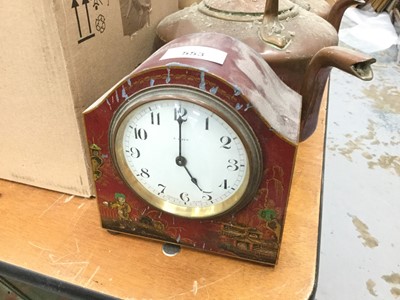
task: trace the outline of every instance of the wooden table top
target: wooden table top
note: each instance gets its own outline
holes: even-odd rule
[[[255,299],[307,299],[312,297],[316,283],[318,252],[320,212],[320,200],[326,111],[322,108],[318,129],[312,137],[298,147],[298,154],[297,158],[278,265],[274,268],[253,263],[205,253],[183,248],[179,254],[173,257],[163,255],[161,243],[123,235],[113,235],[101,228],[99,215],[95,199],[87,199],[0,180],[0,262],[19,267],[42,274],[48,277],[119,298],[128,299]]]

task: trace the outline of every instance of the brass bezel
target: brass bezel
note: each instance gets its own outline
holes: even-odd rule
[[[113,162],[121,177],[124,181],[138,196],[149,204],[165,212],[181,217],[200,219],[218,216],[241,208],[254,198],[260,184],[263,170],[261,149],[257,139],[253,131],[244,118],[237,113],[234,109],[215,96],[197,89],[185,86],[177,85],[170,85],[166,86],[158,86],[145,89],[131,96],[118,110],[115,114],[111,122],[109,134],[110,150]],[[189,207],[177,205],[166,201],[146,189],[138,180],[131,171],[127,164],[123,151],[122,143],[123,133],[126,127],[131,113],[145,103],[157,101],[158,100],[168,100],[190,102],[201,106],[206,109],[211,111],[222,119],[235,131],[243,143],[248,159],[248,167],[246,171],[244,180],[240,188],[230,197],[226,200],[220,203],[205,207]]]

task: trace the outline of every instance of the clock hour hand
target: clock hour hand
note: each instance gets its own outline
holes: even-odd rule
[[[184,168],[188,174],[191,180],[191,182],[195,184],[202,193],[203,191],[198,184],[197,179],[193,177],[193,176],[190,172],[186,166],[186,159],[182,156],[178,156],[176,159],[176,164],[179,166],[184,167]]]
[[[198,184],[197,179],[193,177],[185,165],[184,167],[185,169],[189,175],[191,179],[191,182],[195,184],[200,191],[203,192],[203,191]]]

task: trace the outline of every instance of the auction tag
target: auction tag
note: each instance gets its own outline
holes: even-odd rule
[[[213,48],[209,47],[199,46],[183,46],[181,47],[171,48],[167,50],[164,54],[160,59],[161,60],[179,58],[187,58],[204,60],[213,62],[218,64],[223,65],[225,60],[227,56],[227,53],[218,49]]]

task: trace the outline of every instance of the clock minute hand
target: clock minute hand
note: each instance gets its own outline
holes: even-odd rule
[[[179,141],[179,154],[177,158],[176,159],[176,164],[179,166],[184,167],[190,178],[192,183],[195,184],[200,191],[203,192],[203,191],[198,184],[197,179],[192,176],[192,175],[186,166],[187,160],[186,162],[186,158],[182,156],[182,125],[186,120],[185,121],[182,117],[182,115],[179,115],[177,119],[177,120],[179,127],[179,133],[178,137]]]
[[[183,155],[181,154],[182,150],[182,124],[185,120],[183,119],[181,115],[180,114],[178,118],[177,119],[177,120],[179,127],[179,134],[178,138],[179,142],[179,157],[180,157]]]

